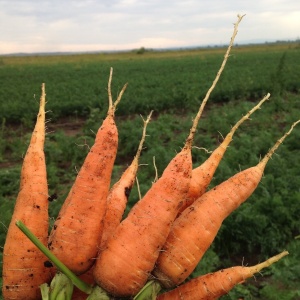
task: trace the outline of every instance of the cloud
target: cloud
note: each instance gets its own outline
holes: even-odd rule
[[[43,1],[27,0],[0,0],[1,9],[0,16],[1,35],[0,46],[0,53],[16,52],[55,51],[71,51],[104,50],[129,49],[143,46],[152,48],[161,47],[188,46],[227,43],[231,35],[237,13],[247,14],[242,23],[236,40],[238,43],[246,40],[261,39],[259,40],[294,39],[299,38],[300,18],[300,2],[296,0],[262,0],[253,4],[252,0],[242,1],[224,0],[206,1],[188,0],[184,1],[174,0],[87,0],[83,1],[67,0],[47,0]]]

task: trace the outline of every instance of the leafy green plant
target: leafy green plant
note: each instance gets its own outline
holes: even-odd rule
[[[50,124],[62,117],[71,116],[75,118],[84,117],[86,122],[76,135],[69,136],[63,129],[48,134],[46,148],[50,195],[56,193],[59,198],[50,203],[50,213],[52,217],[56,216],[74,178],[94,137],[94,133],[106,112],[104,97],[105,89],[99,89],[101,79],[106,84],[106,71],[113,61],[103,62],[103,70],[99,70],[99,59],[87,57],[87,62],[76,61],[55,63],[43,62],[35,65],[25,64],[21,66],[6,63],[0,69],[0,75],[5,73],[4,89],[0,91],[0,115],[2,119],[0,155],[0,217],[1,221],[0,246],[4,244],[5,235],[19,183],[20,166],[29,136],[27,126],[31,125],[32,106],[36,105],[33,94],[39,87],[35,82],[40,82],[40,74],[49,84],[49,103],[52,111]],[[193,275],[211,271],[243,261],[240,252],[248,260],[260,260],[287,247],[291,255],[283,263],[261,278],[257,277],[258,282],[251,282],[251,286],[238,286],[226,299],[236,299],[241,296],[247,299],[277,299],[299,299],[299,292],[294,283],[300,280],[299,267],[299,241],[290,242],[294,235],[299,235],[300,196],[299,189],[299,145],[300,131],[297,127],[267,167],[264,178],[255,193],[239,210],[226,220],[210,251],[198,267]],[[179,151],[186,132],[190,126],[193,113],[200,102],[208,80],[214,75],[211,71],[219,58],[216,53],[202,53],[200,60],[204,74],[199,77],[199,51],[180,57],[167,57],[161,58],[144,56],[143,60],[121,59],[113,62],[122,76],[114,85],[117,89],[124,78],[131,78],[123,103],[117,111],[117,120],[121,144],[113,177],[115,181],[133,157],[138,143],[142,124],[139,114],[146,114],[154,107],[153,121],[149,125],[149,130],[142,156],[138,178],[142,196],[147,191],[155,177],[154,159],[159,176],[175,151]],[[211,185],[215,186],[238,170],[256,164],[289,123],[299,118],[300,100],[299,93],[299,67],[294,62],[300,54],[293,49],[271,49],[256,51],[241,49],[232,56],[232,64],[222,79],[220,89],[214,92],[198,128],[195,145],[213,150],[236,120],[252,105],[251,101],[260,97],[274,81],[274,90],[279,92],[237,132],[233,142],[226,154]],[[204,150],[193,148],[194,166],[204,161],[208,155]],[[137,186],[134,186],[130,198],[130,206],[139,198]],[[6,101],[8,95],[16,101]],[[20,112],[24,118],[20,122]],[[184,73],[185,68],[189,70],[188,74]],[[61,76],[67,79],[61,82]]]

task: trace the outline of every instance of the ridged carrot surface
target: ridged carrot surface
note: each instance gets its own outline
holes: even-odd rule
[[[227,149],[233,138],[234,134],[239,127],[245,120],[249,119],[250,115],[258,109],[265,101],[269,99],[270,95],[271,94],[267,94],[263,99],[244,116],[234,125],[221,144],[215,149],[204,163],[197,167],[192,170],[192,176],[188,193],[180,209],[179,214],[183,211],[190,205],[198,198],[205,193],[206,190],[212,179],[215,172]]]
[[[35,127],[31,137],[30,143],[23,162],[21,173],[20,190],[16,202],[12,218],[8,230],[3,252],[3,284],[2,291],[4,299],[32,300],[41,299],[39,285],[45,282],[49,282],[51,278],[50,270],[45,267],[44,262],[48,260],[38,249],[18,228],[15,224],[16,220],[21,220],[36,236],[43,244],[47,244],[49,220],[48,211],[48,190],[44,149],[45,137],[45,86],[43,83],[39,111]]]
[[[141,154],[146,136],[146,129],[151,117],[152,111],[144,122],[143,134],[140,142],[138,148],[137,152],[132,162],[124,172],[118,182],[116,182],[110,190],[108,195],[106,212],[103,221],[103,233],[101,241],[100,250],[104,248],[107,241],[113,234],[115,230],[120,223],[122,219],[125,210],[129,195],[135,181],[138,169],[139,163],[139,158]]]
[[[106,209],[107,199],[113,167],[116,156],[118,145],[118,132],[114,117],[116,106],[119,102],[126,87],[125,85],[118,98],[113,105],[110,89],[112,74],[112,68],[108,85],[109,97],[109,107],[107,115],[96,135],[95,141],[86,158],[64,203],[55,222],[50,235],[48,245],[49,249],[70,269],[77,274],[81,274],[88,270],[93,264],[97,255],[99,248],[103,230],[103,219]]]
[[[159,279],[162,284],[167,287],[173,287],[183,282],[193,271],[206,251],[212,243],[225,218],[245,201],[254,191],[262,178],[265,167],[272,155],[283,141],[300,121],[300,120],[293,124],[289,131],[282,137],[275,144],[260,162],[255,166],[242,171],[205,193],[190,206],[175,220],[171,231],[156,263],[156,268],[153,273],[155,277]]]
[[[151,187],[142,199],[134,205],[126,219],[123,220],[117,228],[113,235],[107,242],[107,247],[99,253],[94,270],[94,276],[97,283],[114,296],[123,297],[136,295],[146,282],[150,273],[153,269],[163,246],[170,231],[174,220],[178,214],[180,206],[188,191],[191,177],[192,167],[192,159],[191,150],[193,141],[197,126],[205,105],[219,78],[228,58],[237,30],[238,25],[242,18],[238,15],[238,21],[234,27],[234,32],[230,43],[221,66],[213,83],[202,102],[189,133],[188,137],[183,148],[171,161],[164,171],[162,175]]]
[[[276,262],[289,253],[287,251],[283,251],[283,252],[261,263],[254,266],[249,267],[243,266],[238,266],[225,269],[212,273],[211,273],[195,278],[171,291],[165,293],[158,296],[156,300],[214,300],[226,294],[238,284],[243,283],[247,279],[251,277],[256,273]]]

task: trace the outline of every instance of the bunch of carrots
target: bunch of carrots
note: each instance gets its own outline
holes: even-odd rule
[[[111,178],[118,147],[118,131],[114,118],[116,109],[125,91],[127,84],[123,87],[116,100],[112,99],[111,85],[112,79],[112,68],[108,83],[108,93],[109,105],[107,115],[97,133],[94,144],[91,148],[62,207],[49,235],[48,190],[44,150],[45,136],[45,108],[46,100],[45,87],[43,83],[37,120],[22,167],[20,189],[4,247],[2,292],[5,300],[14,299],[109,299],[124,298],[140,300],[151,299],[165,300],[172,299],[217,299],[228,292],[235,286],[289,253],[285,251],[253,267],[238,266],[208,274],[189,281],[187,279],[213,241],[224,219],[250,196],[259,184],[268,161],[283,141],[300,121],[296,121],[290,128],[274,145],[257,165],[244,170],[208,191],[208,187],[218,166],[238,127],[269,98],[269,93],[235,124],[222,142],[202,165],[193,168],[191,149],[199,120],[211,93],[216,85],[225,66],[236,35],[238,26],[243,16],[238,16],[230,43],[221,66],[194,119],[190,131],[182,148],[170,162],[161,176],[152,185],[146,194],[137,201],[125,219],[123,216],[129,196],[137,175],[139,161],[146,135],[146,128],[151,118],[152,111],[144,121],[141,140],[134,159],[116,184],[111,186]]]

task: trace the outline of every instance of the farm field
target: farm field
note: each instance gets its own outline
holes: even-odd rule
[[[120,143],[113,178],[115,182],[133,157],[140,139],[143,122],[140,115],[146,117],[151,110],[155,111],[147,130],[148,134],[140,162],[138,177],[141,194],[145,193],[156,176],[153,159],[159,176],[173,156],[183,145],[193,118],[223,59],[225,48],[213,48],[173,51],[146,51],[141,54],[136,52],[40,56],[0,56],[0,218],[1,222],[0,247],[4,244],[6,228],[9,223],[18,189],[22,156],[26,150],[37,111],[41,83],[46,82],[48,133],[45,146],[50,194],[56,194],[59,198],[51,203],[51,216],[54,220],[76,174],[93,141],[94,135],[107,111],[107,83],[110,67],[114,68],[112,89],[115,97],[125,82],[130,83],[116,112]],[[300,115],[300,43],[277,43],[260,45],[234,46],[223,74],[206,107],[198,128],[193,151],[194,166],[201,164],[210,155],[202,149],[214,150],[233,125],[269,91],[272,97],[238,130],[217,171],[210,187],[214,186],[241,170],[257,164],[267,151]],[[291,251],[289,256],[245,285],[239,286],[222,299],[299,299],[300,292],[296,282],[300,280],[300,239],[295,238],[300,235],[300,154],[300,127],[298,126],[279,149],[266,168],[264,177],[254,194],[234,213],[226,219],[211,248],[194,272],[193,276],[238,264],[254,264],[285,249]],[[130,194],[129,205],[133,204],[139,197],[136,185]]]

